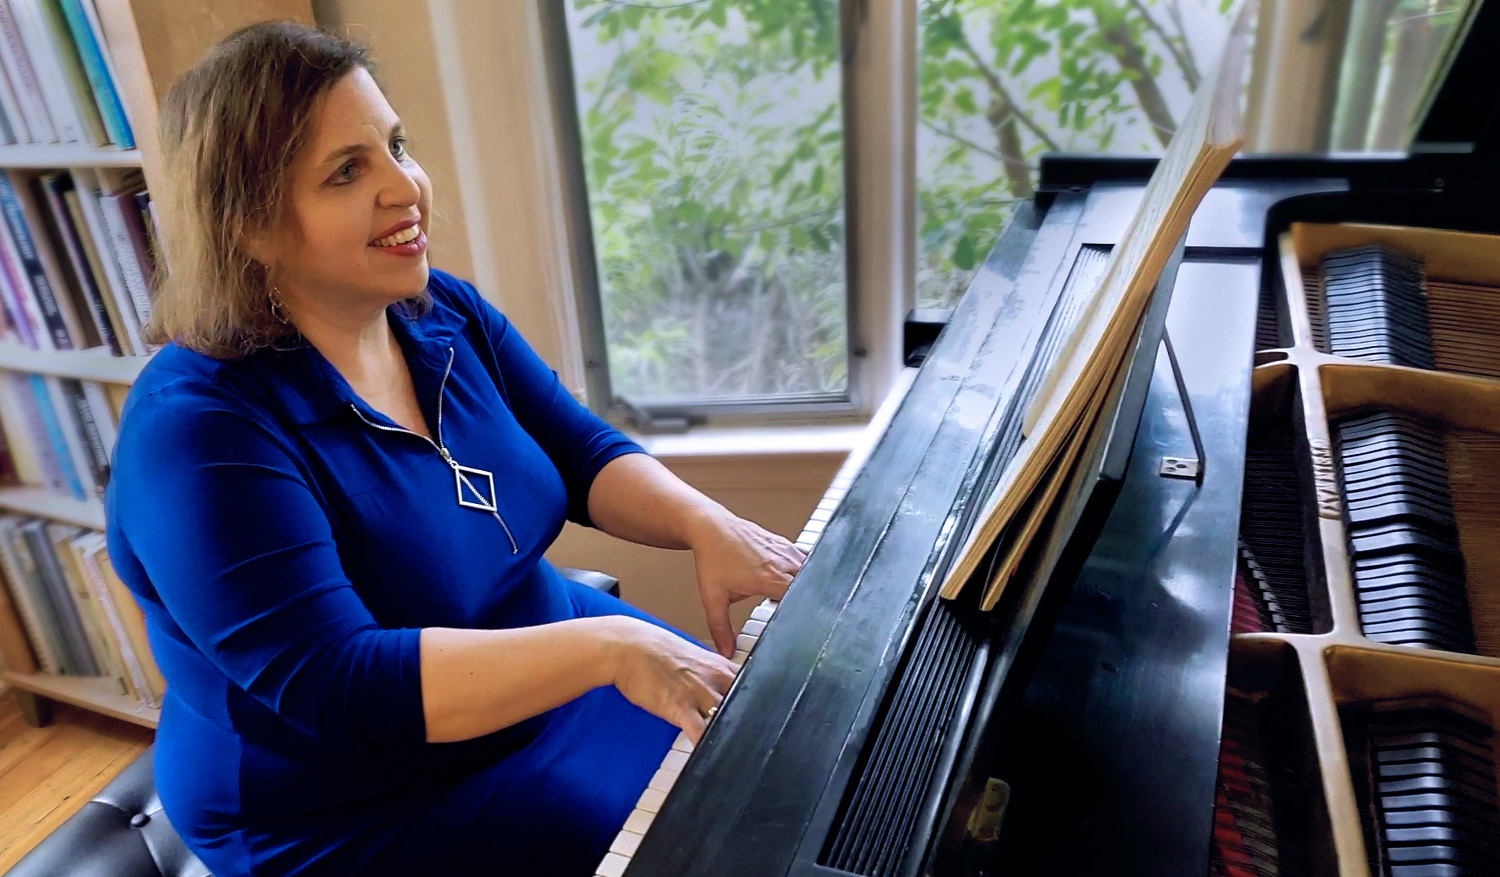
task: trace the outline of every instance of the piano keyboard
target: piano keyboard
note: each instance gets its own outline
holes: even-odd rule
[[[903,369],[896,383],[846,458],[794,544],[810,553],[859,474],[909,389],[918,371],[914,366]],[[685,734],[680,733],[596,870],[595,877],[621,877],[693,750]],[[742,665],[776,612],[778,601],[766,599],[756,607],[736,638],[736,648],[732,660]]]

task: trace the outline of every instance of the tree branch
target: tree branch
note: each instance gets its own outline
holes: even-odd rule
[[[1036,136],[1051,151],[1059,151],[1057,143],[1033,120],[1023,112],[992,68],[981,57],[960,25],[959,29],[963,36],[961,45],[965,52],[976,66],[998,98],[1006,104],[1015,118]]]
[[[1201,80],[1201,76],[1190,54],[1185,51],[1185,47],[1165,30],[1151,15],[1141,0],[1130,0],[1130,5],[1138,11],[1151,31],[1157,34],[1183,73],[1185,81],[1190,91],[1196,91]]]
[[[924,119],[920,124],[939,135],[945,137],[989,157],[1002,162],[1012,159],[996,151],[978,144],[951,130],[941,128],[929,121]]]

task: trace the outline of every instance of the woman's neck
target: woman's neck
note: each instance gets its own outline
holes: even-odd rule
[[[385,307],[371,313],[363,309],[358,314],[314,307],[293,307],[291,317],[301,335],[322,354],[357,392],[386,385],[392,379],[395,369],[404,367],[404,358],[397,340],[389,325]]]

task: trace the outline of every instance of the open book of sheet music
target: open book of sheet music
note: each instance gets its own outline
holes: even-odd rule
[[[1041,384],[1023,420],[1023,443],[1007,464],[944,580],[940,593],[946,600],[956,597],[989,557],[981,608],[993,609],[1008,581],[1023,562],[1034,539],[1055,519],[1056,506],[1076,493],[1080,455],[1100,425],[1101,414],[1119,386],[1154,287],[1197,206],[1239,148],[1242,137],[1241,88],[1256,0],[1246,0],[1235,19],[1216,73],[1202,83],[1187,114],[1150,179],[1135,217],[1110,259],[1099,287],[1085,305],[1075,330]]]

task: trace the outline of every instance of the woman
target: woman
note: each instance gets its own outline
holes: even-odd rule
[[[170,186],[164,249],[173,256],[150,329],[161,349],[133,387],[123,417],[107,504],[111,558],[145,609],[153,652],[169,683],[158,733],[157,782],[169,818],[217,877],[294,874],[591,873],[680,728],[695,740],[733,677],[734,666],[614,599],[563,580],[542,557],[567,518],[643,544],[694,550],[701,597],[721,653],[732,649],[727,604],[750,594],[779,596],[802,562],[800,550],[701,496],[575,402],[502,316],[467,284],[426,265],[430,188],[359,47],[309,28],[281,22],[238,31],[172,88],[162,108],[162,147]]]

